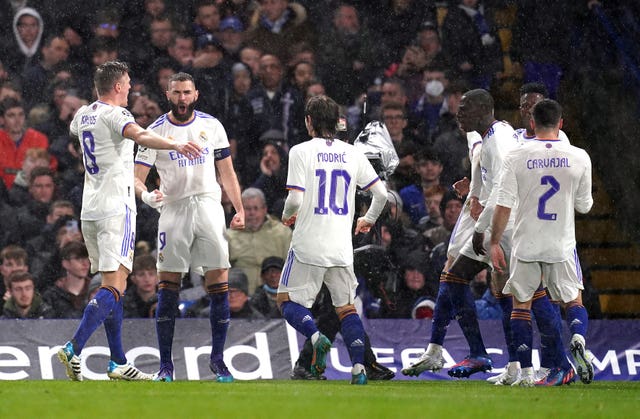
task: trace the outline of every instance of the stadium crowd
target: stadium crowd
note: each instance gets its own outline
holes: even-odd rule
[[[399,166],[387,181],[392,207],[380,222],[375,242],[382,247],[391,280],[395,285],[394,304],[363,287],[362,294],[367,317],[414,318],[431,317],[448,240],[464,202],[450,185],[469,174],[467,139],[455,120],[462,93],[480,87],[494,93],[498,107],[516,109],[519,84],[538,82],[545,85],[551,98],[558,98],[561,82],[583,76],[590,78],[618,69],[620,59],[611,48],[602,47],[602,33],[594,23],[599,1],[455,0],[322,1],[246,0],[27,1],[3,2],[0,18],[0,156],[0,289],[4,301],[3,318],[79,318],[100,281],[92,277],[79,219],[85,168],[80,144],[70,141],[69,124],[78,108],[95,100],[91,76],[98,65],[117,58],[130,64],[132,85],[129,108],[139,126],[146,127],[168,110],[165,92],[168,78],[181,70],[193,75],[201,95],[197,108],[218,118],[227,130],[246,212],[246,229],[229,233],[230,261],[235,270],[229,281],[232,318],[272,318],[281,316],[275,305],[277,282],[291,238],[291,230],[280,222],[286,191],[288,149],[308,139],[304,123],[304,104],[308,97],[324,93],[337,101],[345,118],[347,139],[352,141],[371,119],[384,122],[399,158]],[[138,201],[136,257],[125,300],[125,317],[154,317],[156,298],[155,252],[158,220],[158,211]],[[197,302],[205,293],[196,274],[183,279],[181,314],[186,317],[209,316]],[[501,318],[499,307],[491,295],[484,271],[472,282],[480,318]],[[515,19],[507,37],[501,33],[495,15],[507,7],[516,7]],[[233,205],[222,195],[228,224],[233,215]],[[630,16],[640,16],[633,6],[619,7]],[[151,172],[150,187],[159,181]]]

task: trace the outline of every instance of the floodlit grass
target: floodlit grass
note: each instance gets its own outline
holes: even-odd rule
[[[257,418],[429,418],[526,418],[531,417],[634,418],[640,405],[640,382],[594,382],[588,386],[578,383],[558,388],[516,388],[493,386],[481,381],[406,381],[371,382],[366,386],[353,386],[344,381],[306,382],[277,380],[226,383],[183,381],[170,383],[86,381],[81,383],[64,381],[0,381],[0,418]]]

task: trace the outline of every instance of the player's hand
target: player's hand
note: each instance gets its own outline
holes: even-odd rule
[[[453,188],[460,199],[469,193],[470,185],[470,180],[466,177],[462,178],[464,179],[459,180],[453,184]]]
[[[472,239],[472,243],[474,252],[478,255],[484,255],[486,254],[486,250],[485,250],[483,245],[484,239],[484,233],[479,233],[474,231],[474,233]]]
[[[493,265],[493,269],[500,274],[504,274],[506,267],[506,261],[504,256],[504,252],[499,244],[492,244],[490,248],[491,260]]]
[[[484,208],[479,202],[480,201],[476,198],[474,196],[471,200],[470,214],[473,219],[477,221]]]
[[[233,217],[230,223],[230,228],[233,230],[243,230],[245,227],[245,217],[243,212],[237,212]]]
[[[282,221],[284,225],[289,227],[293,225],[294,225],[295,222],[297,217],[297,214],[295,214],[287,219],[283,218],[282,217]]]
[[[186,143],[175,143],[175,150],[189,159],[192,160],[202,155],[202,147],[194,142],[190,141]]]
[[[368,233],[373,225],[373,224],[365,220],[364,217],[359,217],[361,218],[358,218],[355,230],[355,234],[364,233]]]
[[[142,201],[151,207],[156,209],[163,205],[163,201],[164,195],[158,190],[156,189],[151,192],[143,191],[141,195]]]

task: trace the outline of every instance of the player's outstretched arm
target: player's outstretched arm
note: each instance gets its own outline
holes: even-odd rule
[[[190,159],[198,158],[202,152],[202,148],[197,143],[190,141],[186,143],[177,143],[159,135],[152,131],[144,129],[135,123],[131,123],[126,126],[123,133],[125,137],[130,138],[137,143],[143,146],[156,149],[162,149],[173,150],[181,154]]]
[[[231,202],[234,207],[236,213],[230,223],[230,228],[236,230],[240,230],[245,228],[245,215],[241,197],[241,189],[233,165],[231,156],[215,161],[216,168],[220,176],[221,183]]]

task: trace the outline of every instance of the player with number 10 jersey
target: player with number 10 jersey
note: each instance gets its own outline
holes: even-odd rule
[[[298,213],[293,234],[291,247],[298,259],[303,263],[320,266],[348,266],[353,264],[352,228],[353,219],[356,211],[355,204],[356,185],[367,189],[380,180],[364,153],[344,141],[315,138],[295,146],[290,150],[287,188],[304,191],[303,200]]]

